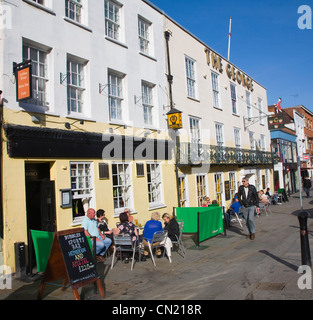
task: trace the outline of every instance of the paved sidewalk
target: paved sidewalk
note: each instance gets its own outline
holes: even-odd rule
[[[201,243],[200,247],[196,247],[192,235],[184,235],[184,241],[187,252],[186,259],[182,258],[177,252],[173,252],[171,264],[166,258],[156,259],[156,269],[149,258],[146,262],[136,263],[132,272],[129,264],[124,264],[119,261],[111,271],[110,266],[110,260],[104,263],[98,263],[98,273],[105,284],[106,300],[226,300],[308,300],[313,298],[313,290],[299,290],[297,283],[300,276],[297,271],[301,263],[300,234],[297,214],[300,208],[299,194],[290,196],[290,201],[281,205],[271,206],[272,213],[267,216],[263,214],[255,219],[256,223],[256,240],[245,239],[245,231],[237,222],[233,222],[228,230],[226,236],[220,235]],[[15,300],[35,300],[37,296],[40,280],[29,282],[13,279],[13,290],[0,290],[0,299]],[[54,286],[47,286],[44,292],[44,300],[73,300],[73,295],[70,288],[64,291]],[[313,249],[313,198],[303,199],[303,206],[309,213],[308,225],[310,248]],[[79,290],[82,299],[89,300],[101,300],[100,296],[94,293],[92,284]]]

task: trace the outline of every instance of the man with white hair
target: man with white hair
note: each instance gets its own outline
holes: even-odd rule
[[[97,220],[95,219],[96,213],[95,209],[90,208],[87,210],[87,214],[82,223],[82,226],[85,230],[85,234],[86,236],[95,237],[96,239],[96,254],[98,255],[97,259],[101,261],[105,260],[104,256],[107,250],[111,244],[112,240],[101,233],[99,231]]]

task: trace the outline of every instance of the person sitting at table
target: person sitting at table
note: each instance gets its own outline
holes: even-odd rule
[[[270,188],[267,188],[266,193],[265,193],[269,198],[270,200],[271,198],[271,204],[276,205],[278,202],[278,198],[277,194],[273,194],[270,190]]]
[[[162,218],[164,222],[164,230],[167,230],[168,232],[168,237],[173,241],[177,241],[177,238],[178,240],[180,234],[179,227],[179,226],[175,218],[169,214],[168,213],[164,213],[162,216]]]
[[[263,190],[260,190],[258,195],[259,197],[259,202],[262,203],[268,204],[269,202],[267,195],[265,195]]]
[[[233,202],[230,206],[230,208],[231,208],[233,212],[237,213],[238,215],[242,215],[242,212],[240,212],[241,204],[240,205],[238,197],[235,197]]]
[[[98,224],[96,218],[95,220],[96,215],[96,211],[94,209],[90,208],[87,210],[87,214],[82,222],[82,226],[84,229],[85,235],[91,237],[91,238],[95,237],[96,239],[96,250],[97,260],[104,261],[105,261],[104,255],[110,246],[112,242],[112,240],[101,233],[98,227]]]
[[[120,223],[117,227],[114,233],[115,235],[122,234],[130,235],[133,242],[137,241],[138,239],[138,234],[136,226],[132,222],[128,221],[128,216],[126,212],[123,212],[119,215]],[[130,252],[124,252],[124,263],[128,263],[129,262]]]
[[[131,222],[133,222],[133,216],[130,215],[131,212],[129,208],[125,208],[124,211],[124,213],[126,213],[128,217],[128,221]]]
[[[208,206],[210,203],[210,198],[209,197],[205,197],[203,202],[202,207],[208,207]]]
[[[100,232],[113,241],[113,230],[108,226],[107,219],[105,216],[105,211],[102,209],[98,209],[96,213],[96,214],[98,225],[99,230],[100,228]]]
[[[146,261],[146,259],[149,254],[148,244],[147,241],[152,242],[153,236],[156,231],[163,231],[162,223],[159,220],[161,215],[157,212],[153,212],[151,215],[151,220],[147,221],[144,227],[143,234],[143,239],[142,243],[144,244],[144,254],[141,259],[142,261]],[[156,248],[156,254],[157,258],[161,258],[161,250],[158,246],[158,248]]]

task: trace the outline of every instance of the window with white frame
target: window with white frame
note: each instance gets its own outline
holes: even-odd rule
[[[186,207],[187,205],[187,192],[186,181],[186,177],[185,175],[183,176],[179,176],[178,181],[179,179],[179,193],[180,207]]]
[[[258,102],[259,116],[260,124],[263,125],[264,125],[265,113],[264,115],[263,107],[263,103],[261,98],[258,98]]]
[[[235,147],[238,149],[242,148],[241,147],[241,132],[240,128],[234,128],[234,133]]]
[[[153,106],[154,108],[153,101],[153,85],[143,82],[142,83],[142,104],[143,108],[144,124],[149,125],[153,125]]]
[[[147,175],[148,191],[149,207],[154,206],[162,204],[162,184],[161,171],[161,167],[159,163],[147,163]]]
[[[223,147],[224,145],[224,139],[223,128],[223,124],[217,123],[215,123],[216,137],[217,146],[219,147]]]
[[[139,40],[139,44],[140,52],[148,55],[150,54],[151,56],[151,46],[150,35],[151,23],[147,21],[140,17],[138,17],[138,28]]]
[[[122,110],[123,94],[123,78],[121,75],[111,72],[109,72],[108,77],[108,93],[109,109],[109,113],[110,121],[119,120],[123,120]]]
[[[88,209],[94,205],[94,200],[93,189],[94,191],[93,182],[93,168],[92,163],[88,162],[71,162],[70,166],[72,201],[73,220],[79,220],[80,217],[84,217]]]
[[[215,198],[217,201],[219,206],[222,206],[223,200],[223,191],[224,193],[223,186],[223,180],[222,173],[216,173],[214,174],[215,188]]]
[[[230,83],[231,98],[232,104],[232,113],[237,115],[238,114],[237,105],[237,101],[236,86],[232,83]]]
[[[200,119],[192,117],[189,118],[189,119],[191,143],[195,144],[199,144],[201,143],[200,126]]]
[[[201,142],[200,120],[200,119],[192,117],[189,118],[190,138],[190,145],[191,161],[198,161],[200,156],[201,156],[202,147]]]
[[[246,91],[246,97],[247,111],[248,119],[251,120],[252,118],[252,109],[251,100],[251,96],[250,92]]]
[[[233,199],[236,193],[237,189],[236,176],[236,172],[229,172],[229,180],[230,192],[230,196],[231,200]]]
[[[252,150],[256,150],[256,143],[254,135],[254,132],[250,131],[249,130],[249,135],[250,149]]]
[[[206,180],[206,175],[196,175],[196,179],[197,195],[197,203],[199,207],[201,207],[203,203],[204,199],[207,195]]]
[[[75,59],[68,58],[67,63],[67,88],[68,110],[68,114],[83,114],[84,98],[84,93],[85,89],[84,84],[84,65],[81,63],[74,60]]]
[[[80,23],[82,22],[82,13],[83,7],[82,0],[65,0],[65,16],[68,18]]]
[[[266,150],[266,144],[265,135],[261,134],[260,137],[260,148],[264,153]]]
[[[23,60],[31,60],[32,70],[32,98],[28,102],[36,105],[43,106],[47,106],[47,85],[48,81],[47,66],[47,52],[33,46],[23,43]]]
[[[219,95],[219,75],[216,73],[212,71],[211,73],[212,83],[213,101],[213,106],[217,108],[220,108]]]
[[[127,207],[131,207],[131,202],[132,182],[130,169],[130,165],[127,163],[113,163],[112,166],[112,174],[113,190],[113,194],[114,208],[116,212],[120,213],[121,210]]]
[[[195,65],[195,61],[192,59],[186,56],[185,59],[186,74],[187,84],[187,95],[188,97],[196,99],[196,82]]]
[[[120,41],[120,33],[121,23],[120,25],[121,6],[115,2],[110,0],[105,0],[105,35],[110,38],[115,40]]]

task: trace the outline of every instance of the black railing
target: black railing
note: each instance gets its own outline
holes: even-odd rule
[[[207,145],[203,144],[189,143],[181,143],[177,146],[176,161],[177,165],[181,166],[188,165],[213,164],[223,164],[227,165],[231,164],[246,165],[263,165],[274,164],[278,162],[279,158],[276,154],[259,150],[242,149],[238,148],[215,146]]]

